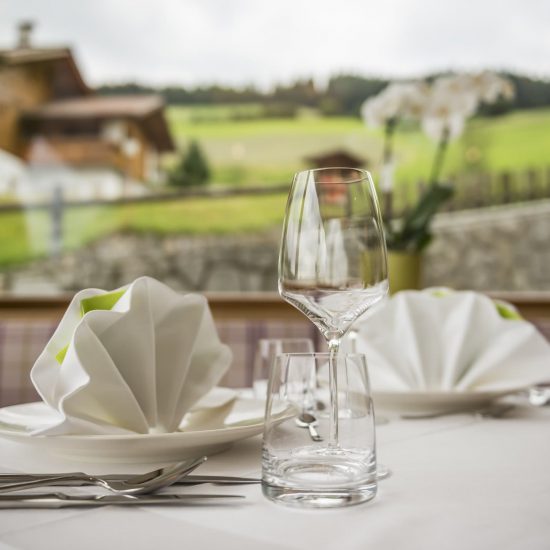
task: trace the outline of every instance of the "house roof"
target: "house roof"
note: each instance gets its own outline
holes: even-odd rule
[[[306,157],[304,160],[309,164],[318,167],[326,167],[339,166],[358,167],[366,165],[366,160],[341,149],[335,149],[337,150],[328,151],[318,155]]]
[[[104,119],[120,118],[125,119],[132,119],[139,123],[144,132],[160,151],[170,151],[175,148],[163,112],[164,100],[159,95],[96,96],[83,80],[70,48],[63,47],[55,48],[42,48],[18,47],[10,50],[0,50],[0,70],[4,67],[32,67],[38,64],[47,64],[53,68],[53,101],[37,106],[22,113],[22,119],[28,121]],[[5,95],[10,91],[0,90],[0,97]]]
[[[55,101],[27,110],[23,114],[23,118],[28,121],[43,121],[86,120],[131,119],[138,123],[146,134],[156,145],[160,151],[170,151],[175,148],[164,115],[164,101],[159,95],[133,95],[131,96],[88,96]]]
[[[157,95],[115,95],[113,96],[93,96],[65,99],[44,104],[36,108],[26,111],[25,115],[40,119],[111,118],[115,117],[132,118],[142,118],[165,106],[163,99]]]
[[[71,54],[70,50],[67,48],[17,48],[13,49],[6,49],[0,50],[0,62],[9,65],[18,65],[22,64],[56,60],[65,58]]]
[[[76,63],[71,50],[68,48],[59,47],[61,48],[20,48],[0,50],[0,67],[13,67],[44,63],[53,64],[60,66],[66,71],[68,71],[75,83],[77,88],[81,94],[88,94],[92,92],[84,81]]]

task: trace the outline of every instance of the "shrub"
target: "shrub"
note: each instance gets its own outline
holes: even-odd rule
[[[171,173],[169,179],[170,185],[184,187],[199,186],[207,184],[211,175],[209,166],[206,158],[199,145],[196,141],[192,141],[185,155],[183,155]]]

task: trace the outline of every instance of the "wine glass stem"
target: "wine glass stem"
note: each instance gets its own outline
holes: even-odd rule
[[[329,448],[337,448],[339,440],[338,427],[338,395],[337,372],[337,358],[340,345],[340,338],[333,338],[328,341],[329,353],[329,374],[330,406],[330,423],[329,442],[328,444]]]

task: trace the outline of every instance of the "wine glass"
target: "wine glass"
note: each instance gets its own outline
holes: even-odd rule
[[[295,353],[314,353],[314,342],[309,338],[263,338],[258,341],[254,360],[253,371],[253,388],[255,397],[261,399],[266,397],[268,380],[270,371],[276,357],[282,354]]]
[[[338,448],[338,412],[336,359],[342,338],[357,318],[382,299],[388,291],[386,247],[380,210],[373,181],[369,173],[362,169],[336,167],[307,170],[295,174],[287,204],[279,257],[279,291],[282,297],[302,312],[319,328],[329,347],[329,384],[331,408],[329,441],[332,448]]]

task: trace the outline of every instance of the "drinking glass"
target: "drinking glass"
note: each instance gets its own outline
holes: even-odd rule
[[[308,338],[263,338],[258,341],[254,362],[253,371],[253,387],[255,398],[266,398],[267,384],[270,370],[276,356],[285,353],[314,353],[314,345],[312,340]]]
[[[279,260],[279,291],[282,297],[301,311],[319,328],[329,346],[329,376],[331,420],[329,445],[334,449],[338,449],[338,378],[336,364],[341,338],[356,319],[384,297],[388,291],[386,247],[380,211],[375,189],[370,175],[367,171],[353,168],[323,168],[300,172],[295,175],[287,203]]]
[[[329,386],[329,354],[325,353],[307,354],[282,354],[277,357],[271,370],[268,388],[262,455],[262,489],[266,498],[289,505],[320,508],[344,506],[368,501],[377,494],[377,479],[374,415],[364,355],[340,354],[335,363],[338,373],[338,405],[340,429],[339,447],[337,452],[331,447],[328,438],[331,420],[327,405],[331,398]],[[288,411],[294,412],[295,416],[289,417]],[[311,433],[310,422],[315,429]]]

